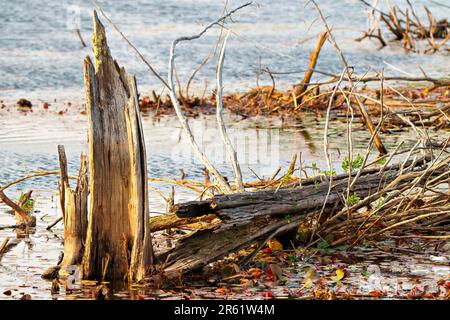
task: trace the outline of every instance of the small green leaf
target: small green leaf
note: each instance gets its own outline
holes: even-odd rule
[[[318,249],[325,249],[329,248],[330,244],[326,241],[322,241],[318,243],[317,246]]]
[[[360,197],[355,193],[354,193],[350,195],[348,199],[348,203],[351,205],[355,205],[361,201]]]

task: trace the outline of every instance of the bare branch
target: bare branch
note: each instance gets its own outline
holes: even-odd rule
[[[241,170],[237,159],[237,155],[227,134],[222,113],[223,109],[223,83],[222,79],[223,63],[225,56],[225,50],[230,31],[228,31],[223,42],[218,61],[217,67],[216,78],[217,82],[216,103],[217,108],[216,112],[216,116],[219,129],[220,133],[228,155],[232,164],[234,174],[237,188],[241,192],[245,191],[242,176]]]
[[[178,43],[185,41],[191,41],[199,38],[215,25],[218,25],[230,16],[239,10],[252,4],[253,3],[249,2],[236,8],[212,23],[208,25],[199,33],[195,35],[182,37],[175,39],[172,44],[170,50],[169,63],[168,80],[169,96],[179,119],[184,132],[189,141],[194,152],[198,158],[205,166],[214,178],[221,192],[228,194],[232,193],[232,189],[227,183],[224,178],[211,163],[200,149],[200,148],[194,138],[189,125],[185,116],[184,116],[174,88],[174,73],[175,53],[175,49]]]

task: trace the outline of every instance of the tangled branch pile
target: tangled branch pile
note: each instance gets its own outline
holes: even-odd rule
[[[393,37],[392,41],[400,41],[405,49],[409,51],[416,52],[420,51],[416,42],[419,40],[427,40],[428,48],[423,52],[428,53],[434,53],[442,49],[449,52],[450,48],[446,45],[450,37],[450,24],[447,19],[442,19],[438,20],[432,13],[428,7],[424,6],[428,21],[428,26],[420,20],[411,2],[407,0],[409,7],[403,10],[396,6],[392,6],[389,0],[386,1],[389,9],[389,14],[377,9],[378,0],[377,0],[373,6],[364,0],[360,0],[365,4],[370,7],[369,18],[369,30],[361,37],[356,40],[360,41],[367,38],[374,38],[380,41],[381,48],[385,47],[387,43],[383,37],[380,25],[381,20]]]

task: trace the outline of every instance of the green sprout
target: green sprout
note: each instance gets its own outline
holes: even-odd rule
[[[348,201],[348,202],[350,205],[354,205],[360,202],[361,200],[359,196],[355,193],[354,193],[350,195],[349,194]]]
[[[26,200],[21,206],[22,209],[27,213],[32,213],[34,210],[35,200],[30,197],[31,198],[26,199]],[[18,201],[20,203],[23,201],[25,194],[21,193],[21,194]]]
[[[349,158],[347,156],[343,159],[342,164],[342,169],[346,172],[348,172],[351,168],[351,170],[355,170],[361,168],[363,164],[363,159],[360,153],[358,153],[355,158],[350,162]]]

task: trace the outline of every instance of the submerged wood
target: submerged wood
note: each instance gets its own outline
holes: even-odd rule
[[[151,270],[153,256],[148,218],[148,200],[146,154],[141,122],[138,106],[137,91],[134,77],[127,74],[124,68],[120,68],[116,61],[111,56],[103,26],[94,11],[94,33],[93,40],[94,64],[88,56],[84,62],[88,120],[89,164],[90,177],[89,188],[90,198],[88,214],[88,223],[85,252],[82,264],[82,271],[84,279],[109,280],[122,280],[141,281]]]

